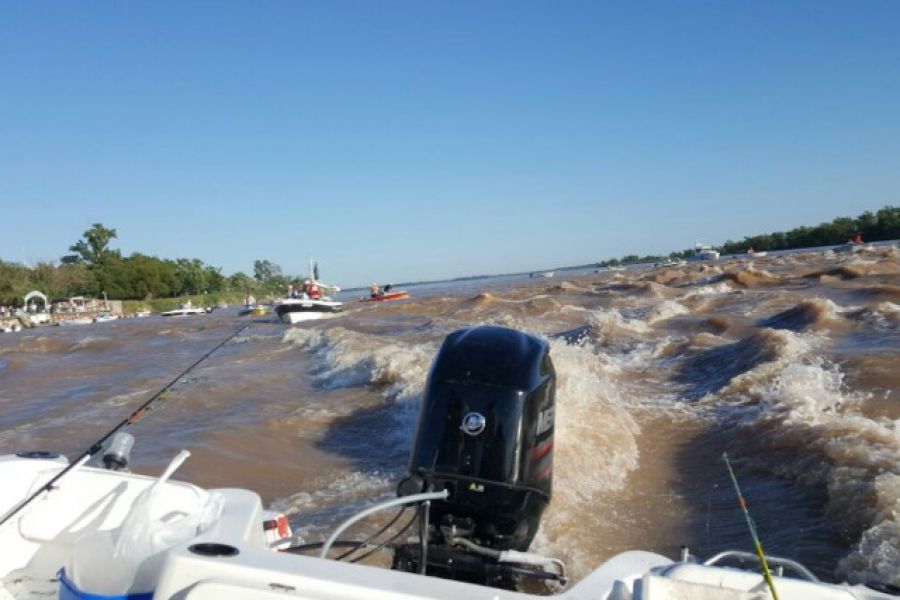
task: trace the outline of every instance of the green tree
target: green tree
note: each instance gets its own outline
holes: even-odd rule
[[[876,239],[895,239],[900,237],[900,208],[888,206],[876,212],[877,224],[874,229],[872,236],[872,242]]]
[[[221,274],[221,267],[214,267],[210,265],[204,266],[206,291],[211,292],[216,292],[223,291],[227,286],[227,278]]]
[[[177,275],[181,283],[181,293],[196,294],[206,291],[207,275],[202,261],[198,259],[190,259],[182,258],[176,260],[177,270]]]
[[[29,291],[30,279],[30,273],[28,268],[21,264],[0,261],[0,304],[7,305],[18,305],[21,301],[22,297]]]
[[[113,251],[108,248],[109,243],[112,239],[117,238],[116,230],[104,227],[101,223],[94,223],[90,229],[84,232],[83,239],[70,246],[69,250],[75,252],[86,262],[92,266],[100,266],[105,264],[112,258],[119,256],[118,251]]]
[[[256,280],[255,280],[243,272],[239,272],[232,275],[228,278],[228,285],[231,290],[245,293],[254,289],[255,289]]]
[[[254,261],[254,278],[261,283],[266,283],[275,277],[280,277],[282,274],[282,270],[280,266],[268,260],[258,260],[260,259]]]

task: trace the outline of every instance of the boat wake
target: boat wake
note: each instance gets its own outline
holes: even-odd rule
[[[768,550],[807,562],[820,577],[900,582],[900,411],[895,398],[900,385],[900,253],[880,250],[852,255],[820,252],[746,260],[722,258],[714,265],[692,264],[570,276],[557,285],[537,277],[434,286],[404,302],[343,313],[339,319],[294,327],[256,323],[174,390],[166,409],[145,425],[146,466],[154,467],[175,448],[197,445],[198,483],[222,485],[231,474],[291,515],[293,523],[311,542],[371,499],[390,497],[404,474],[431,362],[447,334],[461,327],[500,324],[547,339],[557,374],[553,496],[534,543],[537,550],[566,559],[576,580],[614,553],[633,547],[671,554],[683,543],[706,555],[726,547],[746,547],[747,534],[719,457],[729,451]],[[120,322],[102,336],[70,327],[1,337],[0,442],[8,451],[43,447],[70,453],[88,443],[96,424],[120,413],[231,331],[239,319],[216,315],[202,319],[158,324],[149,319]],[[233,472],[211,473],[223,464],[236,465]]]
[[[900,531],[900,432],[896,419],[870,418],[863,413],[866,395],[852,392],[844,383],[844,375],[837,366],[814,356],[807,356],[804,362],[779,362],[776,372],[733,383],[719,393],[720,399],[730,403],[738,401],[747,406],[734,425],[739,433],[736,437],[745,453],[756,467],[806,485],[823,487],[828,495],[824,510],[829,519],[838,524],[842,535],[853,542],[851,551],[839,562],[837,574],[853,581],[875,579],[900,583],[900,557],[896,545]]]

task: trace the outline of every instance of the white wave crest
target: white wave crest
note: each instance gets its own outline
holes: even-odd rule
[[[760,413],[744,423],[765,447],[792,449],[779,455],[790,458],[770,466],[777,474],[827,487],[828,499],[825,509],[830,518],[841,523],[843,530],[859,535],[858,541],[839,565],[838,574],[856,582],[878,580],[900,585],[900,446],[900,422],[886,418],[872,419],[858,411],[865,394],[847,389],[841,369],[820,358],[814,358],[803,364],[785,364],[771,380],[752,385],[748,393],[759,401]]]
[[[596,332],[605,337],[614,334],[618,331],[625,331],[639,334],[648,332],[650,328],[646,322],[639,318],[631,318],[624,316],[621,310],[613,308],[600,308],[589,312],[588,318],[588,322]]]
[[[572,346],[560,341],[551,341],[551,353],[558,376],[554,460],[554,498],[543,519],[535,544],[536,548],[554,555],[566,554],[567,562],[575,573],[584,573],[594,566],[589,554],[578,550],[588,548],[593,511],[602,496],[622,489],[629,472],[637,468],[639,455],[636,437],[639,432],[639,426],[623,405],[619,390],[590,345]],[[579,523],[580,530],[573,531],[572,523]],[[584,540],[573,540],[580,535],[586,536]]]
[[[719,282],[713,284],[705,285],[701,285],[701,287],[691,289],[691,291],[684,295],[683,299],[689,299],[695,297],[711,296],[729,294],[735,293],[735,290],[725,282]]]
[[[647,322],[651,324],[666,320],[672,317],[688,313],[689,309],[676,301],[672,300],[667,300],[655,305],[648,311],[647,318]]]
[[[326,389],[333,389],[373,384],[382,386],[382,393],[391,399],[404,400],[416,397],[420,394],[436,347],[430,344],[409,344],[399,340],[366,334],[336,327],[327,330],[313,329],[292,329],[285,333],[283,341],[311,349],[317,361],[314,377],[317,384]]]

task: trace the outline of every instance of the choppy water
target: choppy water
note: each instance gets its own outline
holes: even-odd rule
[[[724,449],[732,456],[767,552],[799,559],[825,579],[882,580],[900,584],[900,372],[900,251],[886,247],[851,255],[823,252],[614,273],[558,274],[555,279],[499,278],[423,287],[412,301],[374,305],[348,303],[348,312],[333,320],[290,327],[259,320],[189,375],[154,412],[131,430],[137,438],[134,470],[156,474],[181,447],[194,452],[178,476],[205,486],[238,486],[256,489],[269,504],[291,512],[294,524],[310,542],[370,500],[390,496],[404,472],[420,397],[430,362],[445,334],[459,327],[485,323],[515,327],[546,336],[580,327],[568,339],[550,339],[558,380],[554,496],[536,543],[538,549],[566,559],[577,579],[615,552],[636,547],[674,555],[683,543],[701,557],[726,548],[749,548],[749,537],[720,457]],[[210,316],[168,320],[155,318],[0,335],[0,453],[38,447],[76,455],[203,353],[247,322],[227,310]]]

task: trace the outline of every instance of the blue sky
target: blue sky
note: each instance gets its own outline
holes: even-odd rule
[[[0,259],[18,261],[55,260],[95,221],[118,229],[114,247],[170,258],[198,257],[229,272],[251,272],[254,258],[270,259],[291,273],[303,273],[310,254],[319,259],[324,280],[346,285],[533,270],[589,262],[629,253],[662,252],[821,221],[900,203],[900,2],[759,1],[655,2],[296,2],[53,2],[0,0]]]

